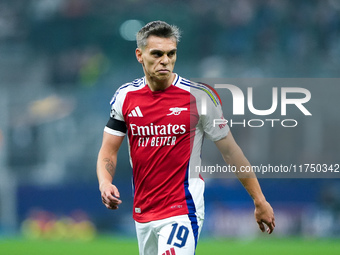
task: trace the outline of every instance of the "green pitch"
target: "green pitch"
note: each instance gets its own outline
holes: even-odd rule
[[[234,239],[216,240],[203,239],[199,242],[196,255],[218,255],[222,254],[239,255],[249,254],[254,255],[264,255],[268,254],[273,255],[313,255],[328,254],[326,255],[340,254],[340,240],[333,239],[329,240],[328,239],[318,240],[317,239],[309,240],[299,238],[281,239],[277,239],[269,236],[263,239],[251,240]],[[106,254],[129,255],[138,255],[138,249],[136,240],[132,239],[121,239],[113,237],[99,237],[91,241],[39,240],[15,239],[0,239],[0,253],[6,255],[58,255],[62,254],[71,255],[89,255]]]

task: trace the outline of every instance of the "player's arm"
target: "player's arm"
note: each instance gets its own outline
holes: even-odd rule
[[[116,186],[112,184],[113,178],[116,170],[117,158],[117,154],[123,140],[124,140],[124,136],[118,136],[114,135],[104,132],[103,137],[102,144],[100,150],[98,154],[97,165],[97,174],[102,201],[107,208],[112,209],[118,209],[118,205],[123,202],[119,199],[120,195],[118,190]]]
[[[273,232],[275,225],[275,221],[274,214],[273,210],[271,206],[266,200],[262,192],[261,188],[257,179],[255,173],[251,172],[243,173],[238,171],[237,176],[240,181],[254,201],[255,209],[255,218],[262,232],[264,232],[265,228],[264,224],[266,224],[268,227],[267,231],[269,234]],[[237,170],[240,170],[242,166],[249,166],[248,170],[251,169],[250,164],[240,148],[235,141],[230,131],[227,136],[220,140],[215,142],[215,143],[222,155],[226,163],[236,167]]]

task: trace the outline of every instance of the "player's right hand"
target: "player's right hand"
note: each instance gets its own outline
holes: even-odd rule
[[[109,209],[115,210],[119,208],[118,206],[123,202],[119,199],[120,197],[120,195],[118,190],[116,186],[112,184],[108,184],[101,189],[101,196],[103,204]]]

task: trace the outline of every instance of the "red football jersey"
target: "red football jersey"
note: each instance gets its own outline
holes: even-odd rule
[[[133,171],[134,197],[134,205],[133,218],[139,222],[147,222],[184,214],[195,215],[204,218],[204,204],[203,199],[204,181],[195,171],[201,162],[200,154],[204,135],[208,136],[211,140],[216,141],[226,136],[229,130],[228,125],[215,125],[214,119],[220,120],[223,116],[220,103],[214,92],[208,86],[192,82],[177,75],[172,85],[163,91],[151,91],[145,82],[145,77],[123,85],[117,90],[111,102],[111,118],[104,130],[110,134],[122,136],[127,132],[128,136],[130,159]]]

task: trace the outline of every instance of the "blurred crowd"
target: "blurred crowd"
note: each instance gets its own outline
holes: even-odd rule
[[[48,80],[50,84],[76,84],[93,85],[102,74],[123,65],[127,67],[134,59],[130,53],[133,43],[124,41],[119,32],[119,27],[126,19],[137,19],[145,23],[155,19],[163,19],[182,28],[184,33],[180,51],[182,60],[190,64],[201,61],[199,65],[191,66],[190,73],[200,73],[204,75],[229,76],[322,77],[336,77],[340,66],[340,3],[336,0],[245,0],[215,1],[199,0],[166,2],[151,0],[112,1],[98,0],[2,0],[0,4],[0,48],[5,55],[6,47],[11,48],[24,45],[38,57],[42,55],[49,58]],[[207,70],[209,66],[215,70]]]

